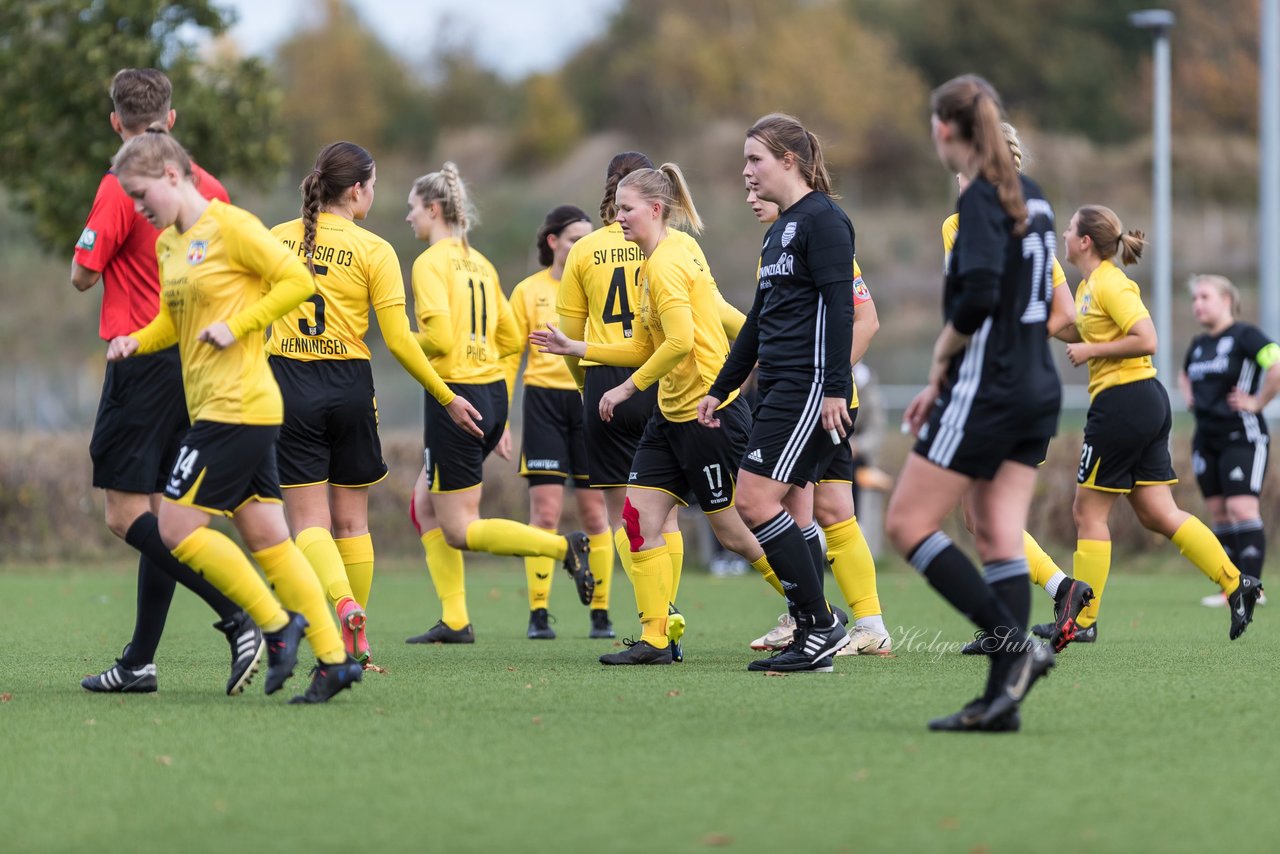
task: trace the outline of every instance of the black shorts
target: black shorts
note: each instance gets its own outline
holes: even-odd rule
[[[760,385],[757,405],[746,452],[740,462],[740,469],[780,482],[803,486],[818,479],[819,473],[826,472],[843,444],[833,443],[828,432],[821,427],[822,388],[819,384],[783,380]]]
[[[935,405],[914,446],[913,451],[938,466],[976,480],[991,480],[1005,461],[1036,467],[1044,463],[1052,435],[1036,436],[1009,436],[994,434],[966,422],[965,429],[943,428],[942,422],[948,411],[948,406]]]
[[[378,415],[370,362],[362,359],[305,361],[274,356],[269,361],[284,402],[284,420],[276,446],[282,487],[296,487],[328,483],[341,487],[364,487],[378,482],[386,477],[388,470],[383,458],[378,430]]]
[[[1192,445],[1192,456],[1194,472],[1202,494],[1207,497],[1251,495],[1259,496],[1262,490],[1269,454],[1269,434],[1259,431],[1250,439],[1242,429],[1224,433],[1197,429]]]
[[[1172,418],[1168,395],[1157,379],[1149,378],[1104,389],[1095,396],[1088,411],[1077,479],[1079,485],[1106,492],[1128,493],[1136,486],[1177,483],[1177,478],[1172,467],[1169,445]]]
[[[567,477],[573,477],[577,484],[585,486],[588,479],[587,453],[584,433],[582,396],[574,389],[556,389],[526,386],[523,401],[523,432],[519,474],[527,479],[530,485],[563,485]]]
[[[431,395],[424,392],[424,465],[430,490],[435,493],[460,491],[475,487],[482,482],[484,460],[498,444],[506,427],[508,409],[507,388],[504,380],[478,385],[455,383],[447,384],[455,393],[470,402],[482,416],[480,427],[485,433],[481,440],[464,431],[455,424],[444,407]]]
[[[851,424],[846,435],[846,439],[837,446],[835,454],[824,470],[818,477],[818,482],[836,482],[853,484],[855,478],[854,459],[848,436],[852,433],[853,426],[856,422],[858,407],[851,407],[850,412]]]
[[[670,422],[659,412],[654,412],[637,449],[627,486],[659,490],[669,493],[683,505],[687,504],[685,496],[692,493],[704,513],[713,513],[733,507],[738,462],[742,457],[750,429],[750,418],[746,404],[739,397],[716,412],[722,424],[719,428],[704,427],[696,419],[685,422]]]
[[[604,393],[621,384],[633,373],[633,369],[600,365],[586,367],[583,400],[583,419],[585,430],[590,487],[602,488],[626,486],[638,445],[652,416],[657,410],[657,383],[644,391],[638,392],[615,409],[611,422],[602,422],[599,413],[599,402]]]
[[[147,494],[162,492],[168,479],[169,467],[190,424],[184,393],[180,359],[177,346],[156,353],[108,363],[90,445],[94,487],[132,493]]]
[[[166,499],[213,514],[232,515],[243,505],[252,500],[280,503],[282,496],[277,466],[275,445],[279,432],[279,425],[247,425],[196,421],[182,439],[163,492]]]

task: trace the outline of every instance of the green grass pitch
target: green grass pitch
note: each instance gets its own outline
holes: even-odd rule
[[[0,576],[7,642],[0,673],[0,851],[567,851],[961,851],[1274,850],[1280,825],[1273,805],[1280,747],[1275,721],[1280,702],[1280,616],[1263,607],[1241,641],[1227,641],[1227,613],[1197,605],[1209,585],[1167,548],[1156,573],[1134,573],[1120,561],[1108,587],[1099,645],[1070,648],[1023,708],[1023,733],[1011,736],[930,734],[923,728],[928,717],[953,711],[977,691],[985,664],[953,652],[972,629],[900,562],[886,561],[879,587],[898,653],[887,659],[838,658],[836,674],[771,677],[747,673],[748,641],[768,628],[781,609],[777,596],[755,577],[714,579],[691,568],[679,595],[689,622],[685,664],[661,668],[601,668],[594,659],[613,642],[586,640],[587,616],[561,574],[552,595],[557,641],[527,641],[523,571],[517,561],[471,561],[467,587],[478,640],[474,647],[417,647],[402,642],[435,622],[439,607],[419,564],[384,561],[374,587],[369,633],[377,661],[387,668],[324,707],[289,707],[284,701],[306,685],[305,667],[275,698],[261,694],[261,674],[243,697],[223,696],[227,650],[202,604],[179,594],[158,660],[160,691],[154,695],[89,695],[78,679],[107,665],[126,640],[132,619],[133,577],[124,566],[97,571],[9,567]],[[632,594],[619,569],[613,613],[619,636],[635,633]],[[1047,618],[1052,603],[1037,590],[1034,618]]]

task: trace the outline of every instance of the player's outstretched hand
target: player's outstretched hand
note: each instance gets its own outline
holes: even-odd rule
[[[715,414],[722,401],[711,395],[706,395],[699,403],[697,410],[697,419],[700,424],[706,427],[712,428],[716,428],[720,427],[720,421]]]
[[[119,336],[112,339],[109,343],[106,356],[108,361],[119,361],[134,355],[138,350],[140,345],[138,340],[132,336]]]
[[[566,356],[575,356],[580,358],[585,355],[586,346],[584,342],[572,340],[553,324],[548,324],[546,329],[533,330],[529,336],[530,343],[544,353]]]
[[[220,350],[225,349],[235,343],[236,339],[226,322],[217,322],[202,330],[197,337],[199,341],[207,343]]]
[[[483,439],[484,433],[478,422],[482,421],[482,416],[471,403],[459,394],[445,408],[451,418],[458,427],[477,438]]]

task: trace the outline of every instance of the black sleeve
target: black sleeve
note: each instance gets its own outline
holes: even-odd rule
[[[1242,324],[1239,340],[1249,359],[1256,360],[1258,353],[1272,342],[1262,330],[1250,324]]]
[[[853,304],[851,283],[854,258],[854,233],[846,218],[837,216],[833,213],[816,221],[805,247],[807,267],[825,306],[823,391],[824,397],[850,397],[852,385],[850,359],[852,342]]]
[[[753,303],[724,363],[708,394],[722,401],[733,391],[741,387],[755,365],[758,353],[758,315],[761,307],[763,291],[757,288]]]
[[[951,316],[951,322],[956,331],[963,335],[972,335],[994,311],[999,301],[1000,279],[998,275],[988,270],[978,269],[970,272],[963,277],[960,293]]]
[[[957,263],[954,273],[962,279],[974,270],[987,270],[999,276],[1004,273],[1007,242],[1009,238],[1007,216],[1001,207],[993,185],[985,181],[976,181],[959,197],[958,208],[960,226],[953,249]]]

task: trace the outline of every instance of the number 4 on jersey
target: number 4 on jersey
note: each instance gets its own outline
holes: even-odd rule
[[[601,317],[604,322],[609,323],[621,322],[623,326],[623,333],[625,338],[631,338],[633,334],[632,322],[634,318],[634,314],[630,306],[626,278],[626,270],[622,267],[616,267],[611,280],[609,290]],[[638,268],[636,274],[638,279]]]

